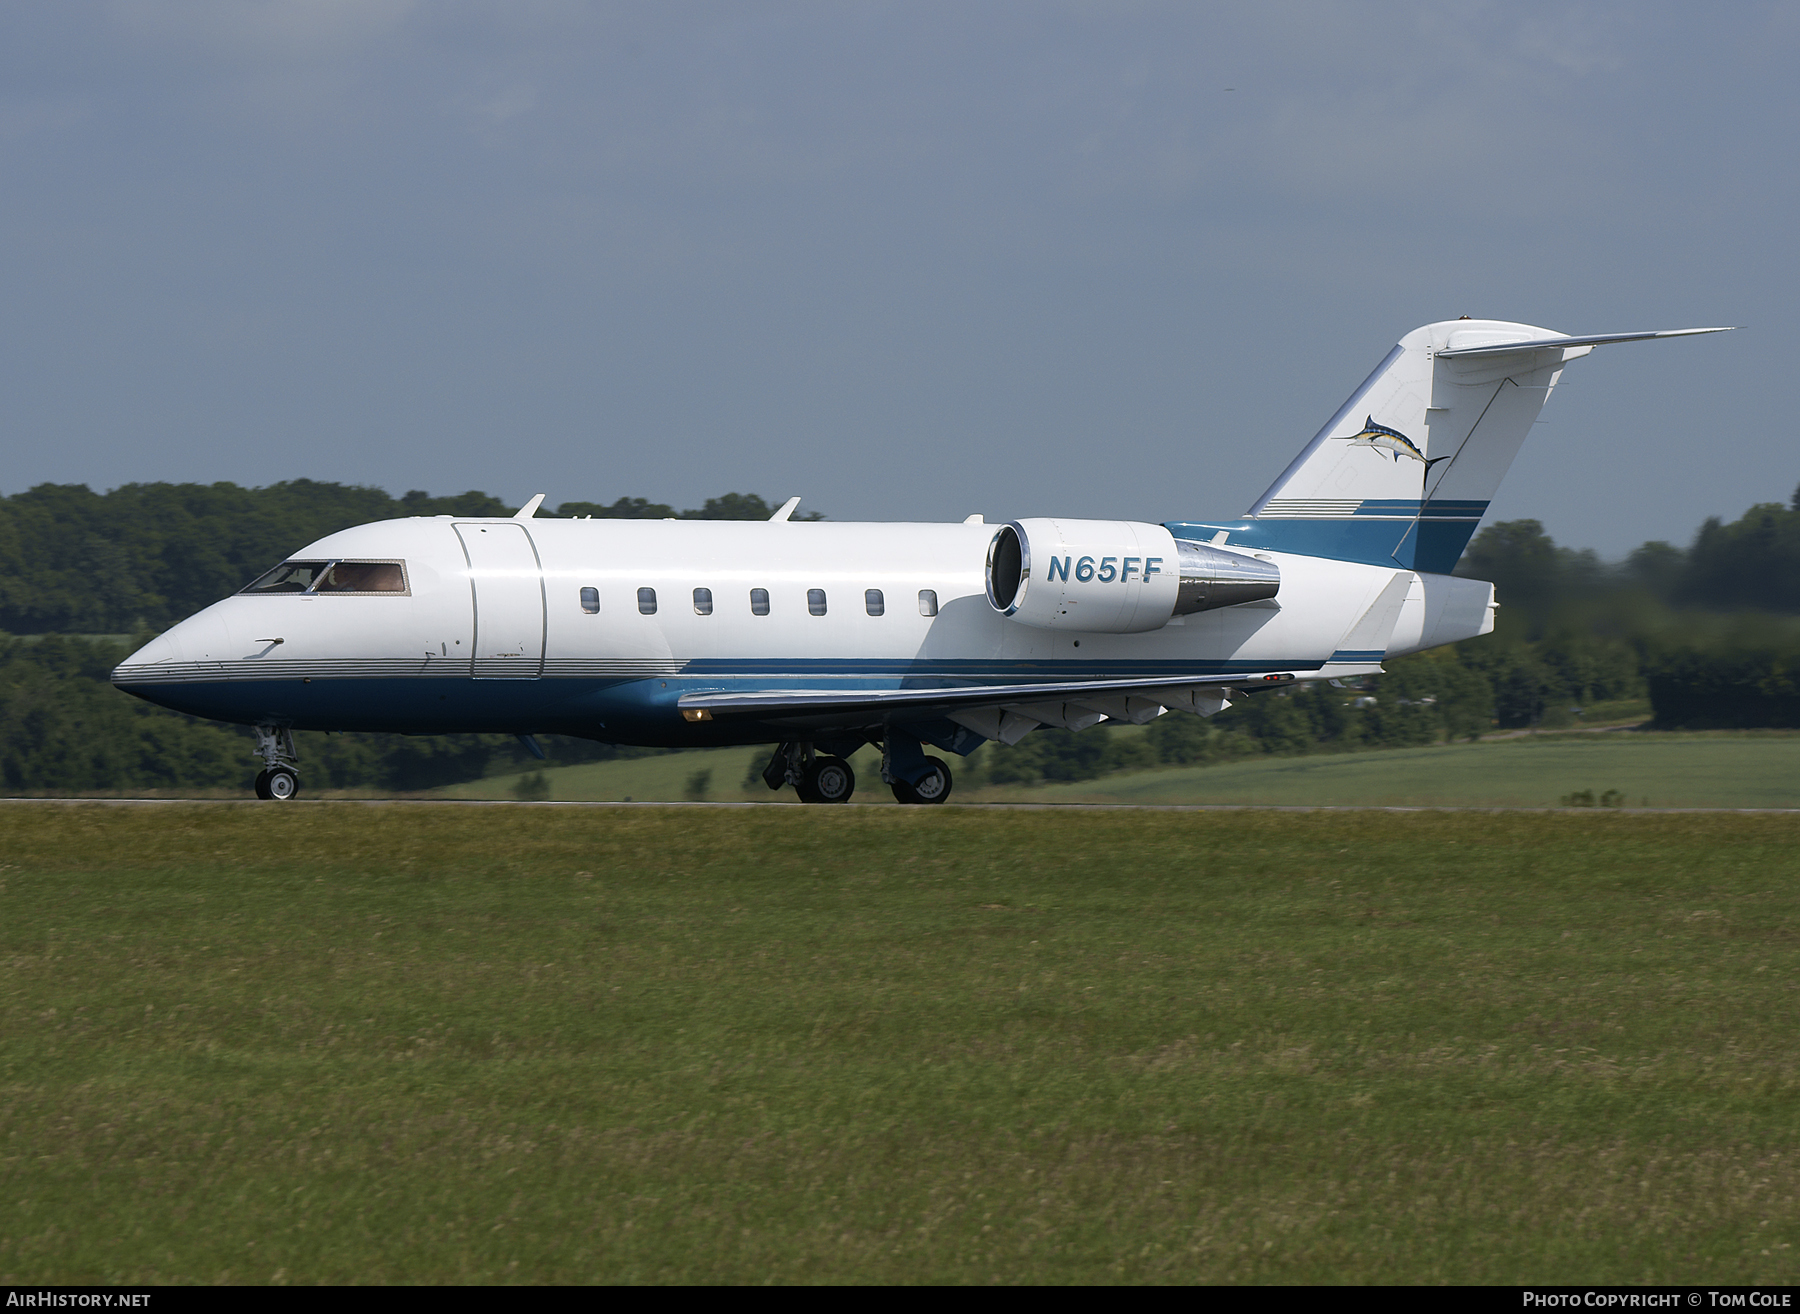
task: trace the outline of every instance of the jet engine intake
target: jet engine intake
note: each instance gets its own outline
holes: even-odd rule
[[[1034,518],[1003,525],[989,544],[985,581],[990,604],[1002,614],[1034,627],[1093,633],[1135,633],[1160,629],[1175,616],[1276,596],[1280,571],[1273,563],[1207,545],[1176,539],[1165,527],[1148,523]]]

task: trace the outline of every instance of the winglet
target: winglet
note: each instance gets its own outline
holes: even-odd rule
[[[519,520],[527,520],[532,519],[545,500],[546,494],[538,493],[533,496],[512,518]]]
[[[794,512],[800,504],[801,496],[793,496],[781,505],[769,518],[771,522],[784,522],[790,520]]]

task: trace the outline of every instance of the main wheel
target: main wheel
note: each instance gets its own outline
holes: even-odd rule
[[[798,792],[803,801],[821,803],[845,803],[851,798],[855,787],[854,771],[844,759],[829,756],[817,758],[805,769]]]
[[[258,773],[255,779],[254,788],[256,797],[260,800],[267,800],[272,797],[268,789],[268,781],[269,771],[263,770]]]
[[[296,773],[288,767],[278,767],[261,774],[259,778],[259,796],[278,801],[285,801],[293,798],[299,793],[299,781]]]
[[[940,804],[946,801],[950,795],[952,787],[952,775],[946,763],[935,757],[927,757],[926,761],[933,768],[933,772],[913,785],[896,779],[891,787],[897,801],[903,804]]]

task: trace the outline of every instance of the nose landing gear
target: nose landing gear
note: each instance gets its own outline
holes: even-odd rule
[[[255,779],[255,792],[258,799],[284,801],[294,798],[299,793],[299,779],[297,771],[297,755],[290,730],[286,727],[270,726],[256,726],[257,752],[266,765]]]

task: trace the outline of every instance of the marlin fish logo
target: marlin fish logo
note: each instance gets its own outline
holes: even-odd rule
[[[1353,445],[1359,445],[1393,452],[1396,463],[1403,456],[1420,461],[1428,470],[1430,465],[1450,458],[1444,457],[1428,459],[1414,442],[1395,429],[1376,423],[1371,416],[1367,418],[1361,432],[1346,439]]]

